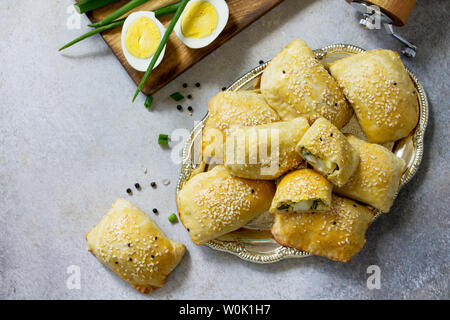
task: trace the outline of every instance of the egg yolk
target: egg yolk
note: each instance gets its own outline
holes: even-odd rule
[[[204,38],[212,34],[216,28],[218,23],[218,14],[215,8],[211,3],[204,1],[198,1],[189,6],[187,11],[183,15],[181,26],[182,33],[187,37],[192,38]]]
[[[161,39],[161,35],[160,31],[158,27],[150,18],[146,17],[140,17],[130,25],[126,33],[125,41],[125,45],[128,52],[135,57],[145,59],[153,56],[157,49],[160,43]]]

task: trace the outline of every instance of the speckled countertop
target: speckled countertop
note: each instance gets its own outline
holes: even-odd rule
[[[229,299],[300,299],[449,298],[449,210],[450,170],[449,137],[450,109],[449,100],[450,2],[445,0],[419,1],[407,26],[398,31],[419,46],[418,57],[404,61],[418,76],[429,96],[430,116],[423,162],[418,174],[401,192],[390,214],[384,215],[368,230],[366,248],[348,264],[335,263],[318,257],[284,261],[269,265],[257,265],[245,262],[233,256],[194,245],[180,224],[171,225],[166,217],[176,211],[175,190],[179,166],[171,161],[171,149],[162,149],[157,143],[157,133],[170,133],[179,128],[191,129],[207,110],[207,101],[222,87],[230,83],[263,60],[270,59],[295,37],[304,38],[313,49],[335,43],[351,43],[368,49],[381,47],[399,50],[400,44],[384,34],[384,30],[370,32],[359,27],[356,12],[343,0],[287,0],[156,94],[153,112],[143,108],[144,96],[140,96],[134,106],[129,102],[136,86],[99,36],[93,37],[60,54],[56,51],[59,46],[86,30],[87,17],[81,17],[82,30],[67,29],[68,9],[73,0],[15,1],[0,1],[0,140],[0,299],[39,298],[62,299]],[[104,267],[88,252],[84,236],[100,219],[118,196],[128,198],[150,214],[169,237],[186,244],[189,252],[164,286],[149,296],[140,294]],[[193,95],[194,114],[179,112],[167,97],[177,90]],[[381,289],[367,289],[367,267],[378,264],[381,271]],[[80,269],[81,289],[70,289],[66,286],[69,265]],[[138,181],[144,188],[130,197],[124,191]],[[156,217],[150,212],[155,206],[161,213]],[[149,184],[153,180],[158,183],[158,189],[152,189]],[[166,177],[172,182],[167,187],[161,183]],[[187,90],[181,87],[184,82],[191,84]],[[198,80],[202,88],[193,87]]]

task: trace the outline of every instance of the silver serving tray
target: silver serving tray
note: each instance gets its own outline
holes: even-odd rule
[[[252,221],[245,227],[205,244],[213,249],[233,254],[244,260],[255,263],[272,263],[288,258],[303,258],[311,255],[307,252],[282,246],[277,243],[271,236],[270,229],[272,222],[272,215],[266,213]],[[408,70],[410,76],[414,83],[419,101],[419,121],[415,129],[408,137],[386,145],[390,149],[398,156],[404,159],[407,167],[402,176],[400,188],[410,181],[419,168],[423,154],[424,135],[428,120],[429,108],[425,91],[416,76]],[[193,129],[183,151],[182,167],[177,186],[177,194],[194,170],[202,170],[194,161],[194,147],[201,137],[201,133],[208,115],[208,113]],[[341,43],[314,50],[315,55],[326,67],[331,63],[352,54],[363,53],[364,49],[351,45]],[[259,86],[260,77],[269,62],[266,62],[250,71],[233,83],[227,90],[231,91],[248,90],[253,90]],[[366,139],[355,117],[341,131],[350,132],[362,138]],[[382,214],[377,210],[369,207],[375,213],[374,220]]]

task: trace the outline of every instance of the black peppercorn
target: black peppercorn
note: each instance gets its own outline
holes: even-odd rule
[[[154,207],[152,211],[154,212],[152,213],[157,213],[159,211],[155,208]]]
[[[177,110],[181,111],[182,110],[182,106],[181,105],[177,105],[176,109],[177,107]]]
[[[198,88],[201,86],[199,82],[198,82],[194,85]]]
[[[186,84],[185,82],[183,85],[183,88],[187,88],[188,86],[187,82]]]
[[[151,187],[156,188],[156,183],[155,182],[151,182]]]
[[[264,62],[265,61],[261,60],[259,62],[260,65],[264,64]]]
[[[192,106],[188,106],[187,110],[188,108],[188,111],[192,112],[193,110]]]
[[[189,94],[187,97],[188,99],[192,99],[192,95]]]
[[[141,189],[141,187],[139,183],[135,183],[135,185],[134,185],[136,189],[139,189],[137,190]]]
[[[132,191],[129,187],[126,191],[127,193],[131,195],[132,193]]]
[[[222,91],[226,91],[227,88],[226,87],[222,87]]]

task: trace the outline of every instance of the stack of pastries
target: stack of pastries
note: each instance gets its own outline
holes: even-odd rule
[[[347,262],[364,247],[366,231],[373,219],[375,209],[384,213],[389,212],[400,186],[401,177],[406,167],[405,162],[380,144],[396,141],[409,135],[418,123],[418,101],[414,86],[398,54],[388,50],[374,50],[350,56],[332,63],[327,70],[303,40],[294,40],[269,63],[262,76],[259,89],[252,91],[222,92],[212,99],[209,105],[209,115],[203,131],[202,149],[205,162],[212,164],[207,172],[197,173],[183,185],[177,196],[180,219],[195,243],[200,245],[240,228],[263,213],[269,212],[274,216],[271,232],[275,240],[280,244],[338,261]],[[354,113],[368,141],[342,131]]]

